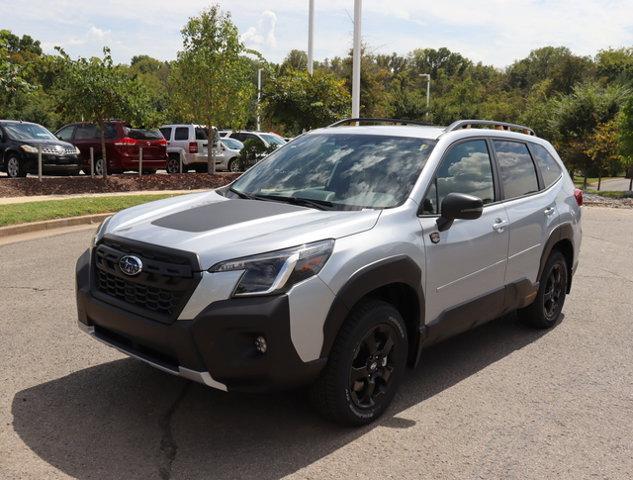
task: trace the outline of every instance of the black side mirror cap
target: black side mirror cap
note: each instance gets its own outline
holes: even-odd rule
[[[470,220],[480,218],[483,212],[483,200],[475,196],[459,193],[450,193],[441,201],[441,214],[437,221],[438,231],[446,231],[452,224],[455,219],[459,219]]]

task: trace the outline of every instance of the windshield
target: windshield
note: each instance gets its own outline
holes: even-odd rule
[[[225,146],[231,149],[237,150],[241,150],[244,146],[244,144],[238,140],[231,138],[226,137],[228,138],[222,138],[221,141]]]
[[[10,124],[3,124],[10,137],[16,140],[21,140],[25,141],[32,140],[59,140],[49,131],[40,125],[27,123],[8,123]]]
[[[274,152],[240,177],[232,186],[233,192],[247,196],[272,196],[276,198],[305,199],[322,202],[338,209],[389,208],[402,204],[408,196],[436,142],[427,139],[387,136],[337,133],[333,134],[312,134],[303,136]]]
[[[286,142],[284,139],[278,136],[273,134],[261,133],[260,136],[268,143],[272,145],[275,145],[280,146],[285,144]]]

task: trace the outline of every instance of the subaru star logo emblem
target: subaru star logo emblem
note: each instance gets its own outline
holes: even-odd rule
[[[142,271],[143,265],[141,259],[135,256],[130,255],[126,255],[121,257],[119,261],[119,267],[121,271],[125,274],[129,276],[133,276],[137,275]]]

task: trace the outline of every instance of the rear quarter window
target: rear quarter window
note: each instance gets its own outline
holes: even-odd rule
[[[562,169],[557,161],[551,155],[546,148],[538,144],[531,144],[531,149],[540,171],[543,178],[545,188],[547,188],[556,182],[560,177],[562,173]]]
[[[126,127],[125,132],[126,136],[133,139],[142,140],[156,140],[163,139],[162,133],[158,130],[134,129]]]

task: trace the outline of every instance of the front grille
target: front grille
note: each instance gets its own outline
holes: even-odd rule
[[[54,145],[55,146],[42,146],[42,154],[59,155],[57,156],[66,155],[75,155],[76,151],[74,147],[66,147]]]
[[[95,296],[103,300],[140,315],[167,323],[175,320],[183,309],[196,287],[200,277],[195,256],[186,253],[149,245],[106,238],[96,247],[93,257],[94,278],[93,285]],[[119,259],[125,255],[134,255],[140,258],[143,263],[143,270],[136,276],[125,275],[119,267]]]

